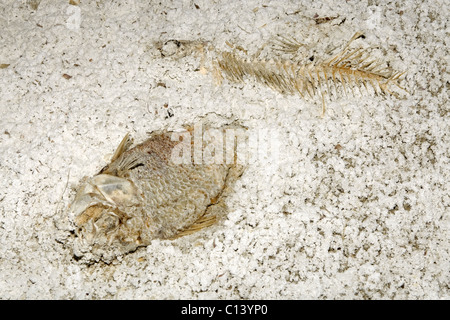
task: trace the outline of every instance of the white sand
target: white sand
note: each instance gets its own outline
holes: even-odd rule
[[[449,163],[449,70],[448,1],[367,1],[255,1],[153,1],[83,1],[79,6],[68,5],[68,1],[43,0],[36,11],[25,1],[12,0],[0,2],[0,64],[10,64],[0,72],[0,299],[144,298],[149,299],[209,298],[282,299],[449,299],[450,264],[449,245],[450,168]],[[259,163],[250,164],[227,203],[230,209],[227,221],[199,233],[173,241],[157,241],[109,265],[99,263],[88,266],[73,259],[70,244],[70,222],[63,214],[81,177],[94,174],[106,163],[123,136],[129,131],[140,142],[150,130],[181,128],[198,120],[206,114],[215,115],[218,123],[224,119],[237,120],[251,130],[270,128],[279,142],[280,161]],[[173,39],[207,40],[220,49],[227,49],[226,40],[253,52],[279,34],[295,37],[304,44],[305,58],[326,56],[325,50],[344,45],[356,31],[363,31],[367,38],[358,40],[361,46],[373,48],[373,54],[389,62],[394,69],[408,71],[403,83],[410,93],[403,98],[370,96],[343,98],[329,104],[325,118],[318,117],[321,106],[303,101],[300,97],[287,97],[250,81],[245,85],[224,84],[216,88],[211,77],[195,71],[200,62],[194,56],[176,61],[156,58],[153,41]],[[313,19],[316,14],[320,17],[338,17],[318,26]],[[173,115],[169,118],[165,103]]]

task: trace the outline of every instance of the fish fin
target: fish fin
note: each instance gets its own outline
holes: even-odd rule
[[[300,47],[304,46],[304,44],[300,42],[296,39],[293,37],[289,36],[277,35],[277,37],[272,40],[272,45],[276,51],[289,54],[296,54],[298,51]]]
[[[109,174],[120,177],[122,176],[124,172],[134,169],[137,167],[144,166],[144,160],[142,155],[140,154],[131,154],[130,156],[121,158],[118,160],[113,162],[109,165],[100,171],[100,173]]]
[[[128,132],[124,137],[120,143],[111,159],[111,162],[115,161],[118,158],[126,151],[127,151],[132,144],[132,139],[129,134]]]
[[[206,214],[202,216],[196,221],[191,225],[177,233],[177,234],[170,238],[171,240],[174,239],[184,236],[192,234],[212,225],[216,223],[218,220],[216,215],[214,215],[206,213]]]
[[[127,133],[120,143],[111,159],[110,164],[106,166],[101,170],[100,170],[99,174],[110,174],[116,176],[121,176],[122,173],[128,170],[131,170],[139,166],[143,166],[141,154],[133,154],[128,157],[123,158],[119,159],[130,147],[133,143],[133,139]]]

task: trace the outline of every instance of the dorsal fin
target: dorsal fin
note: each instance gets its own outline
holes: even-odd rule
[[[111,162],[115,161],[118,157],[119,157],[126,151],[127,151],[132,144],[133,141],[128,132],[124,137],[120,143],[111,159]]]
[[[121,173],[125,171],[130,170],[137,166],[141,165],[141,154],[134,154],[129,157],[126,157],[119,160],[120,157],[129,149],[132,144],[133,140],[129,135],[129,133],[127,133],[120,143],[111,159],[110,164],[103,168],[99,173],[112,174],[112,175],[121,176]]]

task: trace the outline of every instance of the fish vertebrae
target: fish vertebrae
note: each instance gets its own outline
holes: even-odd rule
[[[348,48],[351,42],[362,35],[357,32],[341,52],[326,60],[315,59],[307,64],[292,60],[269,61],[258,59],[249,59],[243,58],[235,51],[231,52],[225,51],[213,53],[209,68],[206,59],[207,51],[215,51],[212,47],[207,48],[206,42],[194,41],[176,41],[176,46],[172,46],[173,51],[169,54],[163,54],[162,48],[168,48],[171,41],[160,47],[163,56],[170,56],[178,58],[194,53],[201,54],[201,70],[211,71],[217,83],[221,84],[224,78],[232,82],[241,83],[251,79],[283,94],[290,95],[297,94],[305,99],[315,101],[319,100],[322,104],[324,114],[325,110],[325,99],[350,95],[355,96],[355,86],[360,93],[389,94],[396,94],[390,89],[395,86],[403,90],[398,81],[405,72],[397,72],[388,67],[384,62],[371,59],[367,50]],[[279,44],[278,50],[292,54],[302,45],[298,41],[282,39]]]

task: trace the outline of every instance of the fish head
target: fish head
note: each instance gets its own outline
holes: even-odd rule
[[[155,45],[160,52],[162,58],[168,58],[177,59],[185,57],[191,54],[196,52],[201,53],[206,43],[201,41],[177,40],[169,40],[165,42],[156,42]]]
[[[103,206],[115,209],[123,209],[127,207],[138,205],[140,202],[140,197],[137,189],[133,183],[127,179],[107,174],[100,174],[86,180],[81,186],[76,194],[75,199],[70,206],[70,211],[77,224],[81,224],[90,218],[86,215],[86,211],[91,207],[96,206]]]
[[[69,213],[76,226],[77,243],[78,253],[75,255],[84,255],[79,252],[86,251],[90,251],[87,247],[98,252],[98,255],[102,255],[101,251],[106,248],[120,245],[123,251],[128,251],[140,245],[138,237],[130,237],[129,235],[134,233],[128,231],[136,222],[133,216],[133,212],[142,204],[142,200],[137,188],[130,180],[124,178],[106,174],[99,174],[91,178],[86,179],[82,184],[69,208]]]

